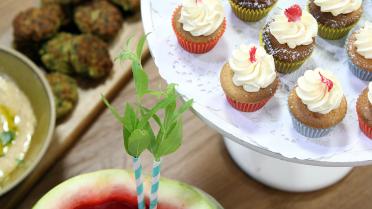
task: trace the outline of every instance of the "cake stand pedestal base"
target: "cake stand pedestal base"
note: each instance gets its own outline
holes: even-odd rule
[[[352,167],[323,167],[299,164],[290,162],[284,161],[261,154],[243,146],[229,139],[225,138],[225,145],[232,158],[241,169],[254,179],[270,187],[281,190],[292,192],[306,192],[318,190],[332,185],[336,183],[347,175],[351,171]]]

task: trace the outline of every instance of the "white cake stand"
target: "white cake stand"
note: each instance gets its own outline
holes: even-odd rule
[[[372,163],[372,143],[362,134],[355,134],[358,130],[357,124],[348,129],[350,123],[345,121],[344,128],[353,131],[352,135],[338,134],[331,136],[331,141],[341,139],[349,144],[341,149],[334,149],[335,145],[329,145],[331,152],[327,154],[327,149],[318,149],[315,144],[320,142],[306,139],[298,139],[297,135],[284,136],[277,133],[289,131],[279,127],[276,135],[271,138],[265,135],[265,141],[272,141],[274,145],[259,140],[264,135],[250,134],[240,131],[245,128],[231,122],[231,118],[243,116],[227,105],[218,111],[205,105],[197,92],[199,88],[192,89],[189,82],[176,82],[178,86],[177,91],[185,98],[194,98],[193,112],[207,124],[223,135],[227,149],[238,166],[251,177],[264,184],[277,189],[294,192],[304,192],[322,189],[336,183],[348,174],[354,166],[368,165]],[[163,1],[155,0],[141,0],[141,8],[143,25],[146,33],[153,32],[148,38],[148,42],[150,50],[161,75],[168,82],[175,82],[169,72],[176,70],[174,65],[180,65],[179,61],[175,59],[172,51],[165,46],[170,43],[172,47],[178,47],[175,39],[163,34],[168,34],[171,27],[171,11],[168,7],[175,7],[178,0]],[[356,92],[360,92],[365,83],[352,82],[355,87],[355,92],[350,93],[353,97],[352,102],[357,97]],[[232,25],[240,24],[230,12],[227,19],[233,21]],[[186,71],[181,75],[191,76],[191,80],[195,79],[192,74]],[[158,23],[162,16],[167,16],[165,23]],[[196,56],[191,59],[204,59],[203,62],[209,62],[203,57]],[[170,53],[169,58],[164,58],[164,53]],[[184,62],[183,67],[192,63]],[[225,46],[218,46],[220,51]],[[352,75],[346,74],[346,78]],[[290,145],[287,150],[286,145]],[[226,9],[228,8],[224,2]],[[347,121],[352,121],[354,118]]]

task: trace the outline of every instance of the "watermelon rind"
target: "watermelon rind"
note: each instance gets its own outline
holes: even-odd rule
[[[118,189],[132,195],[136,195],[135,185],[135,181],[133,176],[133,172],[119,169],[111,169],[107,170],[102,170],[77,176],[63,182],[55,187],[42,197],[32,209],[67,209],[74,208],[77,201],[88,200],[96,197],[101,198],[105,198],[105,195],[110,195]],[[206,193],[194,187],[184,183],[164,178],[160,178],[160,183],[159,192],[158,194],[160,203],[174,206],[175,208],[190,209],[224,209],[219,203]],[[151,187],[151,180],[149,177],[145,177],[145,196],[149,198],[149,190]]]

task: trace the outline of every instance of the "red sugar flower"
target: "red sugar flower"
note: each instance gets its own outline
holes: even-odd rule
[[[249,61],[252,63],[256,62],[256,56],[255,58],[257,48],[255,46],[251,48],[249,52]]]
[[[319,74],[321,78],[321,82],[325,84],[327,86],[328,92],[331,91],[332,87],[333,89],[333,82],[329,79],[324,76],[319,72]]]
[[[288,22],[295,22],[300,20],[302,15],[302,11],[301,7],[297,4],[294,5],[286,9],[284,13],[288,19]]]

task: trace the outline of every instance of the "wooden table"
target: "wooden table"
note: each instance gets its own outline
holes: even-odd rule
[[[213,196],[227,209],[246,209],[250,208],[259,209],[295,209],[336,208],[341,209],[372,208],[372,181],[370,177],[372,173],[372,167],[362,167],[354,169],[352,173],[339,183],[334,186],[317,192],[307,193],[288,193],[275,190],[254,181],[244,174],[234,163],[229,156],[224,146],[222,138],[218,133],[208,127],[189,111],[184,118],[184,143],[179,151],[165,159],[162,172],[164,176],[192,184],[204,190]],[[96,120],[69,152],[64,155],[44,176],[32,189],[24,199],[18,204],[18,208],[29,209],[40,197],[54,186],[68,178],[83,173],[108,168],[130,168],[130,162],[124,153],[122,147],[121,127],[115,121],[109,111],[105,110]],[[0,7],[1,20],[0,25],[0,32],[4,30],[10,23],[12,16],[18,11],[32,4],[30,0],[0,0]],[[134,101],[134,93],[133,82],[129,82],[113,101],[114,106],[121,109],[124,102]],[[145,60],[144,68],[150,73],[151,85],[165,84],[159,75],[152,59]],[[150,172],[151,160],[146,152],[144,162],[145,171]],[[151,105],[151,100],[145,102]]]

